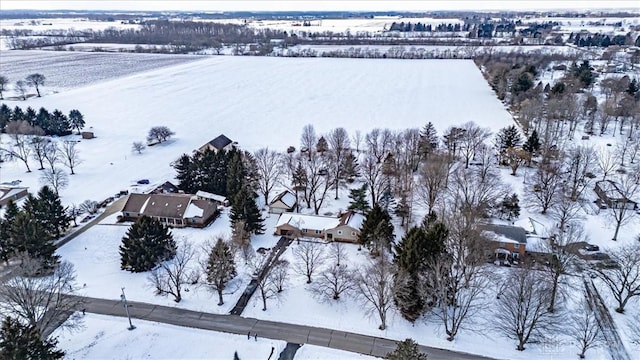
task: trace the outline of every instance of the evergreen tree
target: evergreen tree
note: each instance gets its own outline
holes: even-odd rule
[[[66,115],[59,110],[55,109],[50,118],[50,126],[48,129],[44,129],[47,134],[61,136],[69,134],[71,126],[70,125],[69,120]]]
[[[533,82],[533,78],[531,74],[527,72],[521,72],[518,76],[514,82],[512,86],[512,92],[517,95],[525,92],[532,88],[534,84]]]
[[[532,155],[539,151],[541,144],[536,130],[533,130],[531,134],[527,139],[523,146],[524,150]]]
[[[394,238],[393,230],[394,231],[390,216],[387,211],[383,210],[380,206],[376,205],[367,214],[360,230],[359,243],[367,247],[373,255],[378,255],[380,250],[384,248],[389,249],[389,248]]]
[[[11,243],[17,253],[25,253],[31,258],[39,260],[44,268],[50,268],[58,261],[59,256],[55,255],[56,248],[51,237],[50,237],[41,221],[27,211],[22,211],[16,215],[11,225],[10,232]]]
[[[46,132],[44,133],[50,135],[51,133],[47,131],[49,130],[51,126],[51,121],[50,120],[51,114],[43,107],[41,107],[38,112],[35,122],[36,122],[35,125],[41,128],[41,129]]]
[[[66,230],[70,224],[70,218],[67,213],[67,209],[63,207],[59,196],[46,185],[40,189],[36,198],[32,197],[28,197],[24,205],[24,209],[31,214],[39,221],[40,221],[48,235],[54,240],[59,238]]]
[[[79,110],[75,109],[71,110],[68,117],[71,128],[77,130],[79,135],[85,124],[83,113],[82,115]]]
[[[206,272],[207,281],[217,292],[219,297],[219,301],[218,305],[223,305],[223,291],[230,280],[232,280],[237,274],[233,253],[227,243],[220,238],[218,238],[208,257]]]
[[[5,104],[1,104],[3,105],[0,105],[0,132],[3,132],[7,123],[11,120],[12,112],[10,108]]]
[[[152,269],[161,262],[170,259],[175,255],[177,247],[172,235],[168,228],[159,221],[149,217],[143,216],[131,225],[123,239],[119,250],[121,258],[121,269],[133,272],[144,272]]]
[[[15,244],[12,242],[11,233],[11,229],[13,225],[14,221],[16,217],[20,212],[20,210],[14,201],[10,199],[5,206],[4,219],[0,219],[0,260],[7,262],[12,255],[16,252]]]
[[[5,317],[2,322],[2,326],[0,330],[0,354],[2,359],[13,360],[53,360],[62,359],[65,355],[64,351],[57,349],[57,341],[55,338],[42,340],[39,332],[36,327],[22,324],[19,320],[11,317]]]
[[[328,143],[324,137],[322,135],[318,140],[316,147],[316,151],[321,154],[322,154],[327,151],[328,151],[329,148]]]
[[[630,81],[627,90],[626,88],[626,93],[627,93],[632,96],[636,95],[640,89],[640,85],[636,79],[635,78]],[[2,120],[0,118],[0,124]]]
[[[350,203],[348,209],[365,214],[369,211],[370,207],[367,198],[367,184],[365,183],[359,188],[354,189],[350,189],[349,194]]]
[[[390,353],[386,355],[386,359],[391,360],[427,360],[428,358],[426,354],[420,352],[419,348],[417,343],[411,339],[407,339],[397,343],[397,349]]]
[[[411,210],[408,203],[407,198],[407,196],[403,193],[400,199],[400,201],[396,206],[394,210],[396,216],[400,217],[401,219],[401,226],[405,226],[405,220],[410,216]],[[407,223],[408,225],[408,220]]]
[[[36,122],[37,114],[33,108],[29,106],[26,110],[24,114],[24,121],[27,121],[30,125],[35,126]]]
[[[420,139],[419,148],[421,156],[425,156],[431,153],[438,148],[439,141],[436,129],[432,122],[428,122],[420,132]]]
[[[500,210],[501,214],[509,220],[516,218],[520,216],[520,209],[518,196],[514,193],[515,194],[505,196],[505,197],[501,203]]]
[[[196,185],[195,173],[193,170],[193,166],[191,156],[184,154],[172,165],[177,172],[176,178],[178,181],[178,187],[187,193],[195,193]]]
[[[245,185],[238,193],[232,202],[230,218],[233,225],[240,220],[244,221],[246,231],[251,233],[260,234],[264,233],[264,228],[262,216],[256,204],[254,195]]]
[[[522,140],[519,132],[515,125],[513,125],[503,128],[497,133],[496,138],[496,145],[501,156],[507,149],[516,147],[521,145]]]
[[[239,356],[238,355],[237,351],[235,352],[234,353],[234,359],[232,360],[240,360]]]
[[[352,183],[359,175],[359,166],[357,158],[350,150],[344,156],[343,164],[342,168],[344,177],[348,183]]]
[[[229,152],[230,159],[226,171],[227,176],[226,183],[226,194],[231,200],[233,205],[236,196],[241,190],[245,186],[247,186],[246,176],[247,176],[244,166],[243,162],[242,153],[236,150],[233,150]]]
[[[16,106],[13,111],[11,115],[11,121],[23,121],[25,120],[25,116],[23,110],[18,106]]]

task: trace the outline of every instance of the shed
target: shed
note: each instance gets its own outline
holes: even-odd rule
[[[91,139],[95,138],[94,132],[90,131],[84,131],[80,133],[82,134],[81,135],[82,139]]]

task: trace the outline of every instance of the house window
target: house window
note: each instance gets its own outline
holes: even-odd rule
[[[519,259],[520,255],[518,252],[513,252],[512,255],[514,260],[515,260]]]
[[[515,245],[514,243],[514,248],[517,249],[519,249],[520,245],[521,244],[517,243]]]
[[[342,233],[342,230],[338,230],[337,233],[338,235],[342,235],[343,231]]]
[[[504,248],[505,247],[505,243],[503,242],[499,242],[499,247]]]
[[[304,233],[308,232],[308,229],[303,228],[302,231],[302,232],[306,232]]]
[[[319,234],[322,232],[319,230],[315,230],[315,234]]]

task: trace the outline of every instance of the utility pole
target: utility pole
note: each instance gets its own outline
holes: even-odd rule
[[[128,330],[132,330],[136,328],[135,327],[132,323],[130,313],[129,313],[127,300],[124,291],[124,287],[122,287],[121,302],[122,300],[127,316],[128,316],[129,324]]]

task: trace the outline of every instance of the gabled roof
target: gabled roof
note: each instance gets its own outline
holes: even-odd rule
[[[287,224],[299,229],[322,230],[332,229],[340,225],[340,219],[335,217],[330,217],[311,215],[307,215],[296,213],[282,213],[279,218],[276,227],[278,227]]]
[[[209,142],[209,144],[217,150],[221,150],[225,148],[227,146],[232,143],[232,140],[222,134],[217,137]]]
[[[19,195],[23,192],[25,192],[29,188],[23,187],[10,187],[0,186],[0,200],[7,198],[11,198],[17,195]],[[24,193],[23,196],[26,196],[26,193]]]
[[[285,191],[281,193],[269,203],[270,206],[279,201],[281,201],[284,205],[290,209],[291,209],[295,206],[296,202],[296,198],[294,194],[287,190],[285,190]]]
[[[153,217],[180,218],[184,218],[203,217],[204,214],[208,214],[214,205],[206,200],[201,200],[193,199],[193,196],[189,194],[143,194],[132,193],[128,197],[122,211],[137,214]]]
[[[349,226],[355,229],[360,229],[365,219],[365,216],[359,213],[357,213],[353,211],[348,211],[347,213],[343,214],[340,218],[340,224],[338,225],[344,225]]]
[[[480,225],[480,229],[489,232],[496,234],[499,238],[502,237],[512,241],[517,242],[523,244],[527,244],[527,235],[525,229],[521,227],[507,225],[491,224],[484,224]]]

